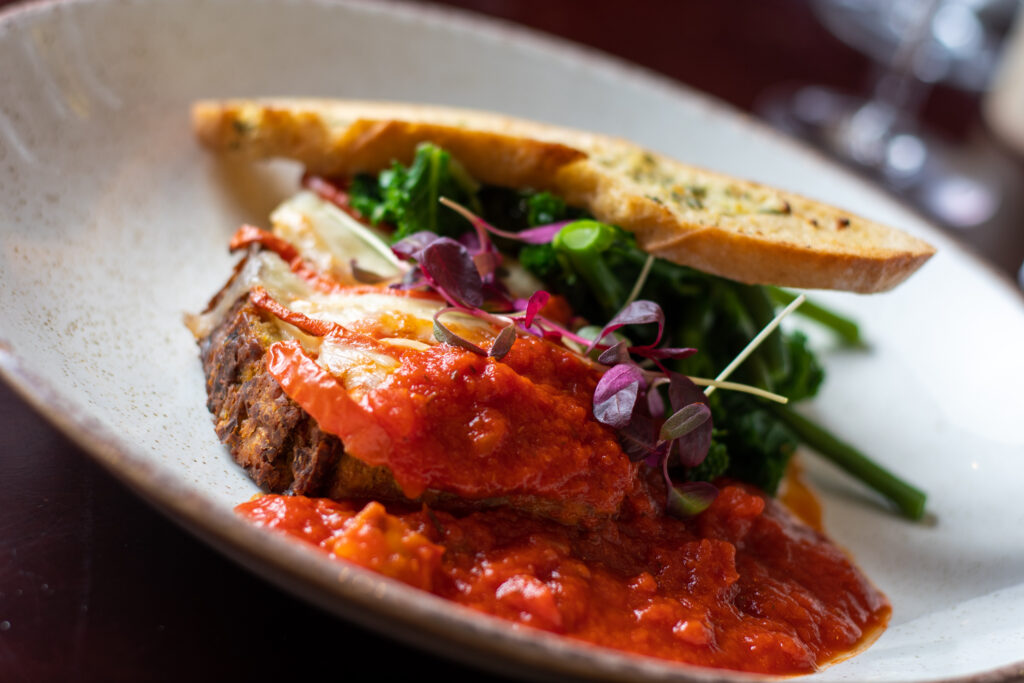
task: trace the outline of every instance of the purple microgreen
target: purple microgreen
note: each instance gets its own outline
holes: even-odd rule
[[[592,339],[570,330],[548,319],[539,315],[535,317],[535,324],[543,324],[543,329],[544,337],[554,341],[565,340],[569,340],[583,347],[587,347],[592,343]],[[578,332],[582,332],[587,328],[582,328]],[[603,346],[598,348],[604,348]]]
[[[563,337],[563,333],[557,330],[543,330],[543,338],[549,341],[557,343],[562,341]]]
[[[434,336],[439,342],[462,348],[482,356],[487,356],[488,352],[469,341],[461,337],[441,323],[439,319],[442,314],[449,312],[461,310],[454,307],[440,309],[433,315],[433,328]]]
[[[467,248],[471,253],[475,254],[484,251],[484,248],[477,233],[473,232],[465,232],[456,239]]]
[[[631,351],[646,358],[655,359],[664,359],[668,358],[677,359],[681,359],[689,357],[697,352],[697,348],[683,347],[662,347],[658,348],[642,347],[631,347]]]
[[[523,321],[524,327],[532,327],[534,319],[547,303],[550,299],[550,294],[546,291],[542,290],[538,290],[531,295],[525,309],[525,316]]]
[[[412,234],[395,243],[391,247],[393,253],[400,258],[404,260],[411,259],[419,259],[419,253],[429,245],[441,238],[433,232],[427,231],[421,231]]]
[[[770,321],[724,369],[715,377],[715,381],[725,381],[731,374],[779,325],[783,319],[806,301],[806,296],[801,294],[792,301]],[[713,393],[716,387],[712,385],[706,388],[704,393],[709,396]]]
[[[657,389],[655,385],[651,384],[648,388],[646,396],[648,409],[652,416],[659,417],[663,416],[665,412],[665,405],[661,393]]]
[[[711,418],[710,408],[702,403],[692,403],[676,411],[663,423],[659,433],[659,438],[667,441],[677,439],[691,433],[697,429]]]
[[[654,468],[658,467],[663,460],[667,460],[666,455],[665,448],[659,448],[651,451],[648,455],[644,457],[644,463],[649,467]],[[631,456],[630,460],[634,460]],[[620,437],[620,444],[622,441]]]
[[[626,306],[605,326],[597,337],[591,344],[587,351],[592,349],[609,334],[627,325],[657,323],[658,331],[655,341],[650,345],[651,349],[660,342],[663,332],[665,318],[662,310],[658,304],[647,300],[637,300]]]
[[[637,410],[628,424],[617,431],[620,444],[624,452],[632,462],[644,461],[654,467],[667,458],[667,445],[657,440],[657,426],[655,420],[642,410]]]
[[[524,230],[520,232],[509,232],[492,228],[492,232],[497,235],[529,244],[547,244],[551,242],[556,234],[566,225],[572,221],[562,221],[535,227]]]
[[[389,288],[397,290],[406,290],[422,288],[428,284],[423,276],[422,272],[418,266],[414,266],[407,271],[403,276],[401,282],[392,283]]]
[[[482,280],[486,280],[494,274],[501,262],[501,256],[496,252],[480,252],[472,255],[472,259]]]
[[[477,235],[479,241],[480,249],[484,250],[488,250],[491,246],[487,233],[490,227],[488,223],[468,209],[446,197],[439,197],[440,203],[457,212],[468,220],[472,225]]]
[[[701,513],[711,505],[717,496],[718,489],[708,482],[689,482],[668,487],[668,498],[667,505],[669,513],[678,518],[689,518]]]
[[[392,278],[390,278],[360,267],[355,259],[351,259],[349,264],[352,277],[358,282],[364,284],[378,284]]]
[[[695,467],[704,461],[710,448],[713,424],[710,418],[693,431],[677,439],[679,461],[685,467],[690,468]]]
[[[616,365],[630,362],[629,347],[627,342],[623,340],[616,343],[612,346],[602,352],[597,358],[598,362],[607,365]]]
[[[685,406],[692,403],[707,403],[708,401],[702,390],[687,377],[678,373],[673,372],[669,374],[669,397],[671,406],[674,411],[678,411]]]
[[[441,197],[440,202],[446,206],[458,212],[471,222],[480,237],[482,243],[487,242],[486,233],[492,234],[509,239],[531,244],[547,244],[551,242],[556,234],[566,225],[573,221],[563,221],[535,227],[519,232],[511,232],[500,229],[490,224],[483,219],[457,203],[445,197]]]
[[[623,429],[630,423],[644,379],[642,373],[636,366],[624,364],[614,366],[605,372],[595,389],[593,401],[594,416],[598,421],[617,429]]]
[[[700,464],[705,458],[710,447],[713,427],[713,421],[708,412],[708,418],[691,431],[676,439],[680,463],[686,467],[694,467]],[[672,410],[676,412],[681,411],[684,407],[694,404],[708,405],[708,397],[690,379],[683,375],[674,372],[669,374],[669,396]]]
[[[637,299],[648,277],[654,262],[655,258],[652,253],[648,255],[632,290],[626,300],[626,304],[631,303]]]
[[[467,249],[456,241],[449,238],[438,238],[420,251],[418,257],[420,267],[429,284],[448,300],[467,308],[479,308],[484,302],[482,279]]]
[[[511,349],[517,338],[515,324],[509,324],[502,328],[492,343],[487,355],[500,361]]]

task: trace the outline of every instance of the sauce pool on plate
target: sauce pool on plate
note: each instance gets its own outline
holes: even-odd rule
[[[589,526],[568,526],[505,508],[486,509],[459,516],[425,507],[415,510],[293,496],[261,495],[236,507],[238,513],[259,525],[290,534],[329,553],[466,606],[511,621],[607,647],[691,664],[771,674],[810,673],[869,642],[886,626],[891,610],[888,602],[840,550],[820,532],[795,519],[781,504],[742,484],[727,484],[708,510],[686,521],[668,517],[644,496],[630,494],[621,514]]]

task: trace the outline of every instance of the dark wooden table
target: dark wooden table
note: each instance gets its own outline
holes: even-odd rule
[[[217,554],[141,502],[41,418],[0,381],[0,681],[227,680],[288,680],[300,673],[350,679],[486,678],[475,672],[358,629],[284,594]],[[804,2],[793,0],[658,1],[576,0],[564,2],[497,0],[450,0],[442,3],[494,15],[575,40],[647,66],[749,111],[766,88],[786,83],[822,83],[858,91],[864,88],[871,69],[866,59],[827,34]],[[1012,278],[1024,257],[1024,207],[1008,205],[992,224],[962,236]],[[977,97],[939,88],[925,107],[926,120],[954,141],[993,143],[981,125]],[[1022,188],[1022,162],[994,145],[1010,184]]]

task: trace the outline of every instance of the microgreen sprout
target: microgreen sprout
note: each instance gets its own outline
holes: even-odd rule
[[[735,369],[777,328],[783,318],[800,306],[806,299],[805,295],[801,294],[776,315],[747,345],[719,374],[715,379],[720,382],[728,378]],[[717,386],[713,384],[705,388],[705,395],[710,396]]]
[[[603,399],[627,392],[597,412],[620,424],[627,404],[634,406],[629,421],[615,432],[630,459],[662,468],[668,490],[667,509],[680,516],[696,514],[715,496],[712,485],[690,486],[725,474],[774,494],[794,447],[802,441],[897,503],[907,516],[918,518],[923,510],[924,495],[781,403],[811,398],[818,390],[824,373],[802,333],[775,331],[777,308],[791,304],[798,295],[776,288],[732,282],[654,258],[639,247],[630,232],[599,222],[550,193],[479,186],[450,155],[433,145],[423,144],[408,168],[397,163],[377,176],[359,175],[339,183],[307,178],[305,185],[348,212],[395,227],[394,254],[412,263],[393,287],[404,289],[434,288],[455,309],[492,322],[499,331],[488,352],[496,358],[520,336],[534,335],[557,342],[576,353],[611,367],[630,364],[642,374],[632,400],[631,379]],[[581,328],[545,317],[550,291],[565,298],[575,312],[592,320],[615,320],[645,296],[674,303],[662,316],[629,335],[644,342],[634,343],[618,332]],[[456,287],[451,291],[431,265],[448,268],[444,262],[424,265],[415,254],[442,236],[458,239],[479,275],[481,297],[475,298]],[[711,419],[674,440],[659,439],[661,424],[688,405],[707,404],[709,394],[715,402],[716,438],[711,442]],[[500,278],[504,253],[514,255],[522,268],[546,284],[527,300],[510,296]],[[798,314],[836,332],[847,344],[862,345],[856,324],[808,301]],[[710,453],[716,454],[685,474],[690,483],[676,484],[668,478],[668,465],[688,467]],[[676,377],[664,366],[679,360],[687,373]],[[692,188],[688,201],[699,205],[705,188]],[[727,380],[736,369],[743,384]],[[773,402],[763,405],[742,393]],[[741,352],[736,350],[763,328]],[[725,365],[715,380],[706,378]],[[467,271],[463,260],[456,270]]]

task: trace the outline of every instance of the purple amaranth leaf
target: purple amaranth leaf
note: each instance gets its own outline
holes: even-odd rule
[[[487,356],[488,352],[469,341],[461,337],[441,323],[439,319],[442,314],[459,309],[451,308],[445,308],[438,311],[433,317],[433,330],[435,338],[440,342],[465,349],[481,356]]]
[[[616,365],[630,362],[630,356],[628,348],[628,343],[625,341],[620,341],[601,353],[598,358],[598,362],[607,365]]]
[[[657,467],[667,455],[667,445],[657,440],[657,425],[654,419],[641,410],[637,410],[632,419],[624,428],[617,430],[620,444],[624,452],[632,462],[644,461],[652,467]]]
[[[474,232],[466,232],[458,237],[457,241],[467,248],[471,253],[475,254],[484,251],[478,233]]]
[[[668,489],[668,500],[667,505],[669,513],[678,518],[689,518],[701,513],[709,507],[718,495],[718,489],[708,482],[690,482],[676,485],[670,485]]]
[[[598,421],[617,429],[624,429],[631,421],[641,388],[645,383],[640,369],[633,365],[623,364],[614,366],[605,372],[595,389],[593,401],[594,416]]]
[[[624,307],[602,330],[598,336],[591,343],[587,351],[592,349],[608,335],[627,325],[657,323],[658,331],[656,338],[651,347],[655,346],[660,342],[663,332],[665,319],[664,314],[659,305],[654,302],[646,300],[637,300]]]
[[[535,227],[519,232],[511,232],[500,229],[492,225],[465,207],[445,197],[440,198],[441,203],[458,212],[471,222],[479,235],[483,232],[530,244],[545,244],[550,243],[559,230],[572,221],[563,221]]]
[[[547,304],[550,299],[550,294],[543,290],[536,290],[530,297],[525,308],[525,315],[523,323],[526,328],[531,327],[535,317],[543,307]]]
[[[457,241],[443,237],[433,241],[419,252],[418,259],[420,267],[429,284],[452,301],[467,308],[479,308],[484,302],[482,279],[467,249]]]
[[[573,221],[567,220],[545,225],[533,227],[519,232],[512,232],[512,233],[491,228],[491,232],[497,235],[529,244],[547,244],[551,242],[556,234],[566,225]]]
[[[697,348],[681,347],[663,347],[659,348],[643,347],[631,347],[630,351],[647,358],[656,359],[663,359],[667,358],[680,359],[686,358],[696,353]]]
[[[497,360],[501,360],[511,349],[517,337],[514,323],[502,328],[498,335],[495,338],[488,352],[488,356],[495,358]]]
[[[501,262],[501,256],[496,252],[488,251],[472,254],[472,259],[483,282],[491,279]]]
[[[399,290],[407,290],[420,288],[428,285],[423,275],[421,270],[417,265],[406,272],[400,282],[392,283],[388,288]]]
[[[708,399],[704,392],[686,376],[672,371],[669,375],[669,397],[672,409],[676,411],[689,404],[697,402],[708,404]]]
[[[686,467],[693,467],[700,464],[706,458],[711,442],[713,427],[713,421],[708,408],[708,417],[695,429],[683,435],[676,439],[680,463]],[[688,405],[701,404],[708,407],[708,400],[704,392],[685,376],[674,372],[669,374],[670,381],[669,388],[669,395],[672,411],[678,412]]]
[[[655,417],[662,417],[665,412],[665,405],[661,394],[655,386],[651,386],[646,393],[647,405],[650,414]]]
[[[711,412],[707,405],[702,403],[691,403],[675,412],[665,420],[659,432],[659,438],[666,441],[678,439],[698,429],[707,421],[711,419]]]
[[[429,231],[421,231],[412,234],[395,243],[391,247],[393,253],[400,258],[404,260],[411,259],[419,259],[420,252],[432,243],[442,238],[434,233]]]

